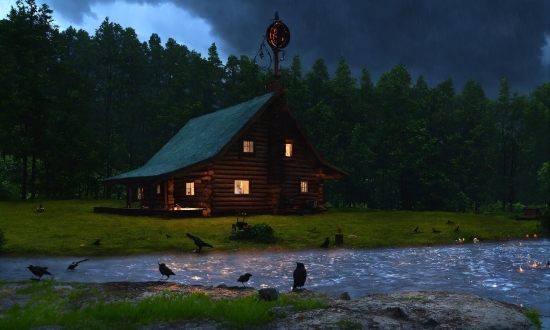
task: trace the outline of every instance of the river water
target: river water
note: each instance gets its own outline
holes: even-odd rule
[[[92,257],[87,261],[79,264],[75,271],[66,271],[68,264],[84,258],[72,257],[36,257],[0,258],[0,280],[28,280],[32,275],[26,267],[31,264],[47,267],[58,281],[76,282],[153,281],[161,279],[157,262],[163,262],[177,274],[168,280],[185,284],[216,285],[223,283],[230,285],[242,285],[236,281],[238,276],[248,272],[253,275],[247,285],[257,288],[274,287],[281,291],[289,291],[293,282],[292,273],[298,261],[304,263],[308,272],[305,288],[337,296],[346,291],[354,298],[373,293],[428,290],[452,291],[475,294],[514,304],[537,308],[543,315],[544,328],[550,329],[550,268],[544,264],[550,257],[550,239],[531,239],[519,241],[467,243],[448,246],[363,249],[336,248],[292,251],[216,252],[206,248],[200,253],[185,251],[181,253],[110,257]],[[537,260],[543,262],[541,267],[532,267]]]

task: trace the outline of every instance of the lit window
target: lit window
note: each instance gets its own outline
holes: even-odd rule
[[[159,185],[157,185],[157,189],[155,190],[157,190],[157,194],[160,194],[161,192],[161,186]]]
[[[142,200],[143,198],[143,188],[138,188],[137,191],[137,198],[138,200]]]
[[[194,195],[194,182],[187,182],[186,185],[186,195]]]
[[[301,181],[300,184],[300,192],[303,193],[307,193],[308,191],[308,181]]]
[[[249,181],[247,180],[235,180],[235,186],[234,184],[235,190],[235,194],[249,194]]]
[[[254,146],[253,141],[243,141],[243,152],[246,153],[253,153],[254,151]]]
[[[285,154],[286,157],[291,157],[292,155],[292,144],[290,143],[286,143]]]

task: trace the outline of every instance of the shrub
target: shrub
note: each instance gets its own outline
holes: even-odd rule
[[[4,236],[4,233],[1,229],[0,231],[0,252],[3,248],[3,247],[7,241]]]
[[[259,223],[261,224],[256,224],[240,232],[234,233],[229,239],[236,240],[248,240],[253,241],[259,243],[274,243],[276,239],[275,238],[274,231],[272,227],[265,223]]]

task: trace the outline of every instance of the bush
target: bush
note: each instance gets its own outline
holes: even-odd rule
[[[249,228],[245,228],[243,231],[234,233],[229,239],[236,240],[248,240],[253,241],[259,243],[274,243],[276,239],[275,238],[274,231],[272,227],[265,223],[259,223],[261,224],[256,224]]]
[[[4,233],[1,229],[0,231],[0,252],[3,248],[3,247],[7,241],[4,236]]]

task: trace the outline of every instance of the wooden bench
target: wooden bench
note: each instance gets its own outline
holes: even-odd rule
[[[533,209],[531,208],[524,208],[523,213],[522,215],[517,215],[514,217],[518,220],[531,220],[540,218],[542,216],[540,208]]]

